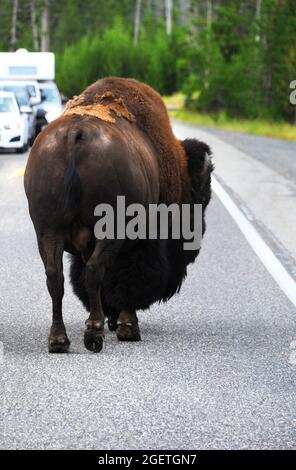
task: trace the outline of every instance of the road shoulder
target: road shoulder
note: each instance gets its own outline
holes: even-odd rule
[[[215,173],[218,179],[234,196],[248,219],[260,226],[260,230],[265,232],[265,238],[276,247],[276,251],[281,253],[282,258],[286,260],[290,272],[296,279],[296,267],[295,263],[296,257],[296,218],[295,203],[296,189],[293,182],[266,165],[213,135],[197,127],[189,126],[174,122],[174,130],[178,138],[194,137],[207,142],[210,146],[214,155]]]

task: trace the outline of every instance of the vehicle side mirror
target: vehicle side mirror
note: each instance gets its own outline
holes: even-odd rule
[[[33,106],[40,104],[42,102],[36,97],[31,97],[30,100],[30,105]]]
[[[20,108],[20,112],[23,114],[31,114],[33,111],[31,107],[29,106],[21,106]]]

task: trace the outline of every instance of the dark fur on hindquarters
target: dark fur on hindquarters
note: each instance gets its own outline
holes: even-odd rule
[[[179,291],[187,273],[187,266],[194,261],[200,250],[183,250],[184,239],[179,240],[143,240],[131,243],[130,249],[120,253],[112,267],[107,271],[103,285],[102,294],[103,309],[111,324],[116,329],[116,320],[121,309],[146,309],[156,301],[166,301]],[[182,142],[188,161],[188,168],[191,180],[191,204],[200,203],[203,207],[203,234],[205,230],[204,214],[211,196],[211,174],[213,167],[211,160],[206,157],[211,155],[210,148],[205,144],[195,139],[187,139]],[[84,264],[79,257],[73,255],[71,269],[71,280],[75,294],[80,298],[88,311],[89,309],[88,299],[84,284]]]
[[[130,249],[119,254],[111,268],[106,273],[102,288],[102,295],[103,309],[106,316],[110,318],[110,323],[114,323],[116,317],[122,309],[132,310],[141,309],[147,309],[153,303],[160,300],[168,282],[169,270],[169,264],[167,259],[166,246],[166,240],[141,240],[131,243]],[[71,264],[70,277],[74,292],[82,302],[87,310],[89,310],[89,304],[84,282],[85,276],[85,266],[80,257],[73,255]]]

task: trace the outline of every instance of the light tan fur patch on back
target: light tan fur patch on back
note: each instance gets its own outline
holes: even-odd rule
[[[116,99],[111,92],[107,92],[102,95],[95,96],[95,104],[83,104],[84,100],[83,94],[70,100],[67,105],[63,114],[64,115],[84,115],[93,116],[101,120],[112,123],[116,123],[116,119],[114,115],[118,117],[122,117],[126,119],[131,122],[135,122],[135,118],[132,113],[129,112],[124,103],[122,99]]]
[[[82,94],[78,95],[74,95],[73,98],[66,103],[65,110],[66,111],[82,103],[84,99],[84,95]]]

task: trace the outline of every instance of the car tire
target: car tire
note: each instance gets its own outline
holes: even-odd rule
[[[28,150],[29,146],[28,142],[21,147],[16,149],[16,153],[20,153],[18,154],[24,153]]]

